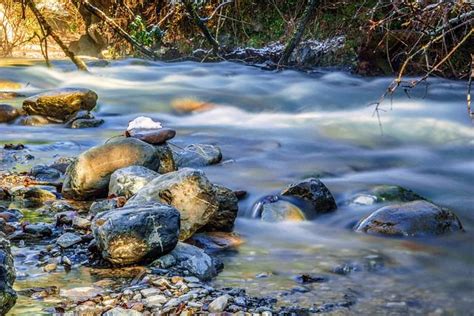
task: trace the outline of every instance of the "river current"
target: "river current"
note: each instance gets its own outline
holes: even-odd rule
[[[245,238],[245,244],[237,251],[220,255],[225,263],[225,269],[213,282],[215,286],[234,286],[245,288],[251,295],[275,295],[282,305],[309,306],[352,298],[356,303],[349,308],[354,314],[471,314],[474,300],[474,128],[466,112],[466,83],[432,78],[425,92],[424,84],[407,95],[402,90],[383,104],[379,122],[370,103],[378,99],[390,83],[391,78],[363,78],[337,71],[319,71],[308,74],[294,71],[272,72],[228,62],[205,64],[192,62],[164,63],[130,59],[90,67],[91,73],[76,72],[67,62],[57,62],[52,70],[37,64],[25,66],[4,66],[0,68],[0,78],[21,83],[20,93],[29,95],[60,87],[84,87],[96,91],[99,98],[95,116],[106,120],[102,127],[76,130],[54,126],[30,127],[0,124],[0,143],[23,143],[37,159],[33,163],[49,162],[56,156],[73,156],[114,136],[122,134],[129,121],[140,115],[149,116],[178,131],[173,144],[181,146],[192,143],[208,143],[220,146],[224,156],[222,164],[203,168],[210,180],[236,190],[246,190],[249,196],[241,202],[235,230]],[[359,234],[350,230],[354,223],[381,205],[359,206],[344,203],[357,192],[378,184],[393,184],[409,188],[437,204],[451,209],[459,216],[467,232],[429,239],[393,239]],[[334,195],[339,206],[337,211],[309,222],[272,224],[250,218],[251,207],[260,197],[277,192],[290,183],[311,176],[320,177]],[[86,269],[46,274],[38,269],[19,266],[22,275],[15,284],[16,289],[53,284],[65,288],[90,284],[93,280]],[[170,105],[176,98],[191,98],[214,104],[210,110],[189,114],[177,114]],[[37,301],[20,296],[10,315],[39,313],[42,308],[55,302]],[[293,277],[301,272],[326,276],[327,282],[310,284],[309,291],[299,288]],[[361,268],[346,275],[332,273],[334,268],[349,263]],[[21,107],[22,97],[4,102]],[[17,171],[28,170],[29,165],[17,165]],[[28,252],[25,248],[14,247],[14,252]]]

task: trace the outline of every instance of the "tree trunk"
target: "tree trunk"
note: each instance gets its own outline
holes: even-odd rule
[[[308,0],[308,3],[306,7],[302,17],[296,30],[291,39],[286,46],[284,51],[278,63],[279,67],[287,64],[290,57],[294,50],[299,44],[304,34],[305,29],[311,18],[319,2],[318,0]]]
[[[210,43],[213,48],[213,50],[216,54],[219,50],[220,46],[216,39],[212,36],[209,30],[205,24],[196,11],[192,1],[188,0],[183,1],[183,2],[185,6],[186,10],[191,16],[192,18],[203,34],[208,42]]]
[[[105,22],[111,27],[123,38],[134,47],[144,55],[154,60],[158,59],[159,56],[149,49],[140,44],[116,23],[102,11],[89,3],[88,0],[73,0],[78,8],[81,4],[88,10],[99,18]]]
[[[43,16],[36,7],[35,3],[31,0],[26,0],[26,2],[31,11],[32,11],[41,27],[45,30],[45,33],[53,38],[63,51],[67,57],[69,57],[79,70],[88,71],[87,67],[84,62],[68,49],[64,42],[60,39],[58,35],[53,32],[52,28]]]

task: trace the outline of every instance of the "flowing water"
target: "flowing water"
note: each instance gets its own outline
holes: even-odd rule
[[[91,74],[80,73],[64,62],[58,62],[53,70],[40,65],[1,67],[0,78],[20,82],[24,85],[20,92],[28,95],[59,87],[83,87],[92,89],[100,95],[96,116],[107,122],[99,128],[75,130],[53,126],[29,127],[0,124],[0,141],[4,143],[24,143],[36,158],[35,163],[50,161],[54,156],[72,156],[122,133],[128,122],[139,115],[149,116],[178,131],[173,143],[180,146],[191,143],[211,143],[222,147],[224,162],[204,169],[211,181],[250,193],[241,203],[236,229],[247,241],[237,252],[222,254],[226,269],[214,281],[215,286],[236,286],[244,288],[252,295],[275,295],[283,305],[309,306],[342,301],[349,299],[357,301],[349,310],[359,314],[471,314],[474,301],[474,129],[466,113],[464,82],[431,79],[426,92],[424,86],[411,92],[411,98],[401,92],[383,106],[379,123],[369,103],[377,99],[390,83],[390,78],[361,78],[340,72],[324,71],[307,74],[291,71],[275,73],[231,63],[202,64],[187,62],[165,64],[131,60],[113,62],[109,65],[91,67]],[[397,184],[411,189],[432,201],[456,211],[467,232],[437,238],[409,240],[383,238],[354,233],[351,229],[355,222],[379,206],[349,206],[343,203],[355,193],[378,184]],[[248,217],[252,205],[259,197],[277,192],[290,182],[316,175],[330,188],[340,206],[335,213],[301,224],[268,224]],[[60,272],[47,275],[29,266],[18,266],[18,270],[25,276],[16,282],[17,289],[48,284],[66,288],[89,284],[94,280],[87,269],[74,269],[69,273]],[[188,97],[216,104],[210,111],[179,116],[169,105],[174,99]],[[20,297],[11,315],[37,313],[50,303]],[[299,273],[310,273],[325,276],[329,281],[302,288],[292,278]],[[346,275],[332,273],[335,267],[350,262],[359,270]],[[16,253],[28,253],[29,246],[13,248]],[[22,98],[9,102],[21,107]],[[25,170],[28,166],[18,165],[17,170]]]

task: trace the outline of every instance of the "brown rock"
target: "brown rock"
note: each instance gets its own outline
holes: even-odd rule
[[[14,107],[10,105],[6,104],[0,104],[0,123],[7,123],[14,120],[15,119],[20,115],[19,111]]]
[[[129,137],[137,138],[141,140],[150,144],[157,145],[165,143],[166,141],[175,137],[176,131],[172,129],[168,128],[162,128],[160,129],[131,129],[126,132],[126,136]]]

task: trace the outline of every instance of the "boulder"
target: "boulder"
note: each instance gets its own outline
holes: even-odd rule
[[[18,110],[14,107],[10,105],[6,104],[0,104],[0,123],[7,123],[16,119],[20,114]]]
[[[235,220],[237,216],[238,210],[238,199],[233,191],[225,187],[217,185],[214,185],[214,190],[217,198],[218,204],[218,211],[210,218],[208,222],[200,231],[214,231],[231,232],[233,229]]]
[[[11,308],[15,304],[17,296],[15,292],[12,288],[15,278],[14,262],[10,250],[10,245],[5,236],[0,231],[0,315],[6,314]]]
[[[177,170],[172,150],[170,148],[167,144],[164,144],[160,145],[156,145],[155,148],[158,156],[160,160],[160,166],[158,170],[159,173],[162,174],[175,171]]]
[[[94,147],[80,154],[76,160],[67,168],[62,191],[63,195],[67,198],[82,200],[94,197],[103,196],[107,195],[110,177],[113,172],[119,169],[133,165],[139,165],[154,170],[158,169],[160,162],[153,146],[134,138],[125,138],[117,141],[108,143]]]
[[[174,152],[174,156],[176,164],[178,168],[189,167],[193,167],[193,168],[206,166],[215,164],[219,163],[222,159],[222,154],[220,148],[216,146],[205,144],[193,144],[185,147],[183,150]]]
[[[304,200],[310,204],[315,215],[323,213],[327,213],[335,210],[337,207],[336,203],[331,193],[327,187],[318,179],[314,178],[309,178],[297,183],[294,183],[290,185],[280,193],[282,196],[286,196],[295,197]]]
[[[192,245],[180,242],[176,246],[174,250],[170,252],[170,255],[174,257],[177,265],[184,269],[188,270],[192,275],[198,278],[203,281],[209,280],[213,277],[217,275],[217,270],[214,265],[212,258],[208,255],[202,250]]]
[[[113,172],[110,178],[109,187],[109,196],[123,196],[128,199],[135,194],[144,186],[159,175],[158,173],[145,167],[141,166],[131,166],[119,169]]]
[[[449,210],[439,207],[429,202],[422,200],[386,206],[377,210],[359,222],[354,229],[358,232],[396,236],[419,236],[440,235],[451,232],[459,231],[463,230],[461,222],[454,213]]]
[[[35,95],[24,100],[23,105],[23,109],[30,115],[38,115],[50,118],[64,122],[72,115],[76,112],[83,110],[91,111],[96,105],[98,95],[93,91],[88,89],[76,88],[63,88]]]
[[[171,205],[177,209],[181,215],[181,225],[180,240],[184,240],[190,237],[199,229],[208,223],[211,218],[215,215],[219,208],[219,203],[214,188],[202,171],[188,168],[184,168],[174,172],[167,173],[156,178],[137,192],[137,194],[128,201],[126,205],[140,205],[149,202],[159,202]]]
[[[92,224],[92,230],[99,249],[105,259],[116,265],[127,265],[137,263],[143,261],[150,261],[169,252],[174,249],[178,241],[180,220],[179,212],[171,206],[158,203],[148,203],[138,206],[126,206],[120,209],[101,213],[97,215]]]

